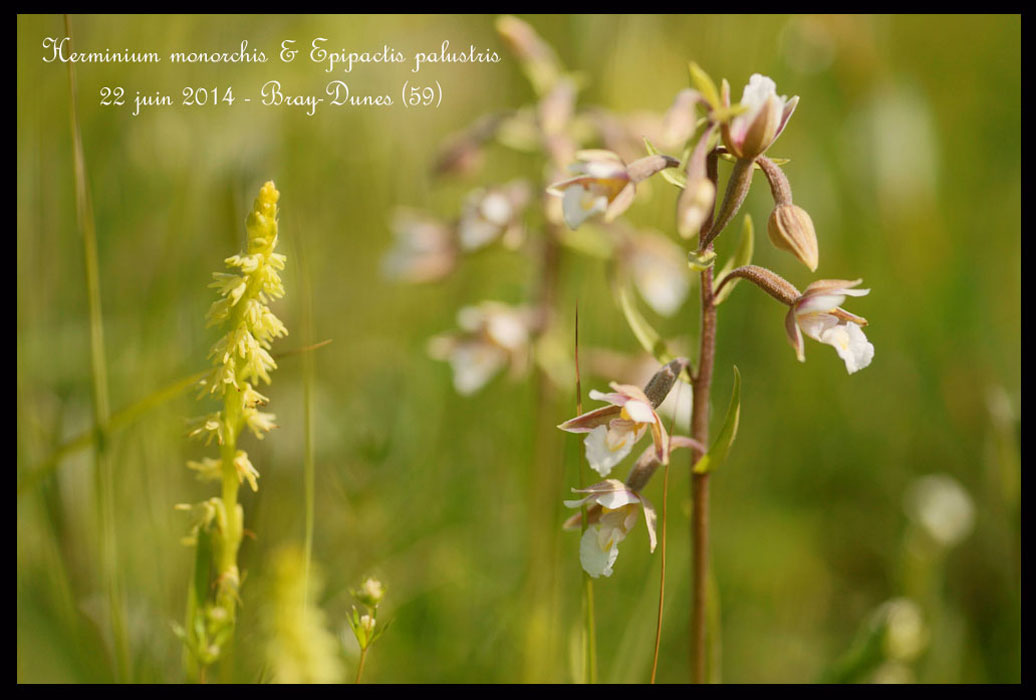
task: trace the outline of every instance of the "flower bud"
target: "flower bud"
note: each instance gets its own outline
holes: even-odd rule
[[[818,263],[818,247],[815,230],[810,217],[805,210],[793,204],[782,204],[775,207],[768,220],[768,235],[774,247],[791,252],[812,271],[816,270]]]
[[[707,177],[693,180],[689,180],[680,195],[677,208],[677,225],[679,235],[686,239],[692,238],[697,235],[702,225],[712,210],[714,204],[716,187]]]
[[[679,376],[689,364],[685,358],[678,358],[671,361],[659,370],[649,381],[645,388],[644,393],[650,401],[653,407],[657,408],[666,398]]]
[[[370,608],[376,608],[381,601],[384,595],[384,587],[380,580],[373,578],[367,578],[363,582],[358,590],[354,591],[354,597],[360,602]]]

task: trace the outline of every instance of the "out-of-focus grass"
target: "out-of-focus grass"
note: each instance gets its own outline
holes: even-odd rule
[[[914,666],[923,682],[1020,680],[1020,512],[1017,487],[1020,374],[1020,17],[753,17],[553,16],[528,19],[588,81],[581,101],[620,111],[663,110],[686,81],[686,60],[692,59],[739,90],[752,71],[767,74],[802,103],[771,155],[785,158],[796,201],[811,212],[819,237],[823,278],[862,277],[873,292],[850,307],[870,320],[874,365],[850,378],[831,349],[812,343],[801,366],[784,339],[780,307],[745,284],[720,308],[716,404],[724,407],[734,361],[743,373],[741,431],[713,492],[713,564],[722,600],[724,681],[811,681],[848,649],[871,609],[906,591],[901,566],[908,527],[903,496],[915,477],[936,472],[952,474],[976,501],[976,530],[947,556],[926,608],[941,635]],[[327,109],[313,117],[275,108],[168,109],[134,117],[96,105],[101,85],[178,93],[183,86],[257,86],[271,77],[315,92],[328,78],[307,64],[221,67],[78,65],[81,125],[96,219],[112,409],[116,410],[203,366],[213,334],[203,328],[209,270],[237,248],[251,192],[269,178],[282,190],[282,239],[289,255],[305,236],[313,294],[315,339],[335,339],[315,354],[316,516],[314,555],[328,579],[321,605],[342,632],[352,584],[375,571],[390,589],[381,614],[395,621],[363,673],[370,681],[509,681],[522,679],[533,426],[533,388],[501,378],[469,400],[453,394],[447,367],[424,356],[426,338],[453,325],[457,307],[486,298],[520,302],[537,271],[517,256],[496,251],[467,262],[449,281],[417,289],[381,280],[378,261],[391,243],[387,223],[392,207],[405,203],[453,216],[467,187],[536,173],[530,160],[497,148],[476,178],[436,185],[427,174],[436,144],[483,113],[527,103],[531,92],[485,17],[72,17],[79,47],[232,50],[244,38],[271,54],[282,39],[327,36],[342,47],[434,49],[444,40],[498,50],[502,63],[439,69],[446,95],[438,111]],[[87,309],[75,212],[65,71],[40,61],[42,37],[62,35],[60,16],[18,17],[17,384],[18,478],[91,423]],[[111,655],[86,452],[65,457],[53,477],[18,498],[18,677],[21,681],[110,679]],[[178,541],[186,525],[171,505],[209,495],[182,466],[201,449],[183,439],[183,419],[201,411],[186,394],[146,415],[113,439],[117,535],[136,680],[180,680],[179,648],[168,623],[181,617],[191,558]],[[248,651],[262,649],[255,611],[270,552],[305,535],[301,362],[285,357],[269,396],[281,430],[247,449],[262,475],[260,492],[246,496],[245,582],[237,651],[243,681],[259,677]],[[658,569],[640,525],[624,545],[614,575],[596,587],[601,680],[646,681],[650,668]],[[659,681],[686,679],[687,474],[674,467],[671,486],[667,599]],[[583,346],[633,351],[636,345],[611,299],[600,263],[568,257],[562,269],[562,299],[579,306]],[[581,620],[577,536],[563,536],[556,569],[561,604],[553,633],[561,650]],[[631,221],[671,232],[675,193],[660,181],[630,212]],[[811,279],[759,236],[755,258],[803,288]],[[398,75],[368,65],[347,76],[351,87],[375,91]],[[677,319],[654,319],[670,337],[696,331],[697,317],[690,303]],[[758,182],[744,209],[760,223],[769,213],[767,192]],[[299,294],[290,294],[278,312],[293,332],[300,327]],[[556,459],[571,485],[581,446],[570,445]],[[557,423],[572,414],[570,389],[551,406]],[[571,679],[567,654],[558,653],[551,678]],[[607,382],[584,372],[584,391]],[[737,243],[731,235],[718,245],[722,257]],[[660,478],[646,494],[660,504]]]

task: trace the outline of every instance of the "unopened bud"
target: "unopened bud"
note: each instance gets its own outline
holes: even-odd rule
[[[649,381],[644,390],[645,394],[650,401],[653,408],[657,408],[666,398],[679,376],[689,364],[685,358],[678,358],[673,360],[660,369]]]
[[[384,596],[384,586],[378,579],[372,578],[367,578],[363,582],[358,590],[354,592],[354,597],[360,602],[370,608],[376,608]]]
[[[740,147],[741,157],[751,160],[764,153],[774,140],[778,132],[782,115],[782,104],[775,95],[769,95],[761,109],[748,127]]]
[[[686,239],[692,238],[697,235],[702,225],[712,210],[715,199],[716,188],[712,181],[707,178],[700,178],[693,180],[689,180],[680,195],[677,208],[677,225],[679,235]]]
[[[679,160],[666,155],[657,154],[655,155],[650,155],[635,161],[628,166],[627,171],[630,180],[634,183],[639,183],[664,169],[676,167],[680,165]]]
[[[768,232],[770,240],[777,248],[791,252],[812,271],[816,270],[818,263],[818,246],[814,226],[808,213],[803,209],[793,204],[782,204],[775,207],[768,220]]]

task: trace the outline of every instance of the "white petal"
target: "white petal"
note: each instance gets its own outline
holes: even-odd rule
[[[619,160],[611,159],[589,161],[586,163],[583,171],[588,176],[601,179],[622,179],[627,177],[626,167]]]
[[[580,561],[583,568],[591,577],[596,578],[601,576],[610,577],[613,571],[612,567],[618,555],[618,547],[617,542],[605,551],[599,546],[597,528],[591,526],[583,534],[580,544]]]
[[[613,467],[629,454],[633,446],[632,433],[613,450],[608,444],[609,427],[601,425],[593,429],[583,441],[586,448],[586,456],[590,466],[603,477],[607,477]]]
[[[860,327],[853,323],[841,323],[821,331],[819,340],[834,347],[845,363],[847,371],[851,374],[866,367],[870,364],[874,354],[874,347],[866,338]]]
[[[796,306],[796,313],[802,314],[832,311],[841,305],[845,300],[845,296],[840,289],[839,293],[829,294],[822,294],[808,297]]]
[[[470,251],[483,247],[497,238],[502,231],[501,227],[482,218],[472,212],[467,215],[459,222],[458,233],[462,249]]]
[[[597,495],[594,498],[602,507],[613,510],[632,503],[640,503],[640,498],[630,490],[623,488],[623,489]]]
[[[741,100],[741,105],[749,108],[750,111],[758,111],[765,103],[770,95],[776,95],[776,84],[772,79],[757,73],[750,76],[749,84],[745,86]]]
[[[463,395],[470,395],[482,388],[497,372],[506,363],[506,355],[504,351],[486,344],[478,343],[469,343],[457,346],[450,357],[450,361],[454,374],[453,380],[456,391]]]
[[[830,314],[812,313],[797,317],[798,325],[804,334],[820,342],[834,347],[846,365],[847,371],[851,374],[869,365],[873,357],[874,349],[858,326],[853,323],[847,323]]]
[[[504,194],[497,192],[493,192],[484,197],[479,208],[480,212],[485,219],[491,223],[502,227],[508,223],[513,213],[513,208],[510,201]]]
[[[632,260],[633,279],[641,295],[653,309],[661,315],[668,316],[676,312],[682,304],[687,295],[690,283],[685,256],[677,246],[673,245],[666,239],[645,239]]]
[[[825,342],[821,334],[839,324],[839,319],[829,314],[819,313],[812,313],[798,316],[797,321],[798,325],[804,334],[820,342]]]
[[[602,213],[607,209],[608,201],[606,196],[588,189],[581,184],[573,184],[565,189],[562,202],[563,208],[563,215],[566,223],[572,230],[576,229],[585,221],[591,217]]]
[[[638,423],[653,423],[656,418],[655,413],[650,405],[638,400],[630,400],[625,403],[623,408],[630,419]]]
[[[490,316],[487,326],[488,335],[497,343],[510,350],[514,350],[524,345],[528,339],[527,329],[518,316],[508,313],[500,313]]]

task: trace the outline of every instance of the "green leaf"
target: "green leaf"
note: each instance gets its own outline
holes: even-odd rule
[[[741,380],[740,373],[735,364],[734,369],[735,379],[731,399],[722,428],[709,450],[695,465],[693,469],[695,473],[709,473],[720,467],[725,460],[736,436],[740,414],[740,402]]]
[[[693,87],[703,96],[713,109],[717,109],[721,107],[720,96],[717,87],[709,75],[697,64],[692,61],[689,65],[690,79]]]
[[[674,359],[672,355],[656,330],[647,322],[636,308],[631,297],[630,285],[626,283],[615,283],[615,292],[621,309],[633,333],[644,349],[653,355],[658,362],[664,365]]]
[[[691,250],[688,255],[689,261],[689,267],[693,270],[699,272],[713,266],[717,256],[715,250],[711,248],[703,253]]]
[[[728,122],[740,114],[747,112],[748,108],[740,104],[736,104],[729,107],[721,107],[714,110],[710,116],[713,121],[717,123],[721,123]]]
[[[676,168],[665,168],[660,173],[663,178],[668,182],[682,189],[686,186],[686,174],[682,169]],[[645,137],[642,137],[649,155],[659,155],[660,151]],[[688,156],[686,153],[680,163],[685,164]]]
[[[722,281],[733,269],[750,264],[754,250],[754,226],[750,215],[746,215],[743,222],[742,233],[738,248],[733,257],[727,260],[720,272],[714,279],[713,287],[714,291]],[[730,294],[735,285],[740,281],[739,277],[726,284],[719,294],[714,297],[714,304],[717,305],[723,302]]]

